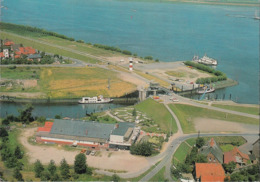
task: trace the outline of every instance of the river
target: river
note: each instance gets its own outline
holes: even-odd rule
[[[101,112],[110,109],[126,106],[126,105],[107,103],[109,104],[68,104],[63,103],[61,104],[33,104],[34,109],[32,113],[33,116],[44,116],[47,118],[53,118],[57,115],[60,115],[63,119],[63,117],[76,118],[81,118],[89,114],[97,112]],[[1,109],[0,113],[0,117],[3,118],[10,114],[14,114],[16,116],[20,115],[19,114],[19,109],[24,109],[26,105],[27,104],[21,103],[14,103],[0,102],[0,107]]]
[[[201,58],[205,53],[211,57],[215,58],[219,61],[218,69],[226,73],[229,78],[239,81],[239,85],[218,91],[227,95],[232,94],[232,96],[237,102],[259,104],[259,21],[253,18],[258,7],[211,5],[180,3],[139,2],[133,1],[100,0],[9,0],[1,3],[9,9],[2,9],[1,16],[2,21],[19,24],[35,26],[60,33],[76,39],[81,39],[86,42],[99,43],[116,46],[129,50],[141,56],[145,56],[150,55],[163,61],[168,61],[191,60],[194,54],[198,54]]]

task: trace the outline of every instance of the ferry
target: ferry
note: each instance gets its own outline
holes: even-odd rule
[[[199,90],[196,92],[199,94],[210,93],[215,91],[215,89],[213,88],[205,88],[207,89]]]
[[[113,99],[108,98],[104,98],[101,94],[100,96],[92,97],[82,97],[82,99],[77,102],[80,104],[92,104],[105,103],[109,103],[113,101]]]
[[[214,59],[209,57],[205,54],[202,58],[198,59],[200,58],[198,56],[194,56],[192,60],[198,63],[204,64],[207,65],[217,66],[218,63],[217,60]]]

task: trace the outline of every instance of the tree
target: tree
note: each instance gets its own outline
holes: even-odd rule
[[[47,168],[47,169],[51,175],[54,175],[56,172],[56,168],[57,170],[54,160],[51,160]]]
[[[6,163],[6,167],[11,168],[15,167],[17,163],[18,162],[16,157],[15,156],[11,154],[12,155],[8,158],[7,159],[5,165]]]
[[[61,116],[59,115],[55,115],[55,119],[61,119]]]
[[[8,136],[8,132],[7,131],[4,127],[0,127],[0,137],[7,137]]]
[[[23,178],[22,174],[21,174],[19,169],[17,168],[15,168],[13,175],[14,178],[18,180],[16,181],[24,181]]]
[[[41,178],[41,174],[44,170],[44,168],[40,161],[41,160],[37,160],[34,164],[34,167],[35,177],[39,178],[40,176]]]
[[[236,167],[236,163],[233,161],[232,161],[227,164],[223,164],[223,167],[226,172],[231,174],[234,170]]]
[[[80,174],[86,173],[87,166],[86,161],[86,157],[83,153],[79,153],[81,154],[76,155],[74,163],[74,169],[75,173]]]
[[[49,181],[51,179],[51,175],[48,171],[44,170],[41,174],[40,178],[42,182],[43,181]]]
[[[41,116],[37,118],[37,121],[42,123],[46,121],[46,117],[42,116]]]
[[[111,181],[115,182],[119,182],[120,181],[120,177],[118,175],[114,174],[113,174],[111,178]]]
[[[14,155],[15,155],[17,159],[22,159],[23,157],[22,151],[21,151],[19,146],[18,145],[15,149]]]
[[[61,164],[60,168],[60,172],[61,176],[64,180],[66,180],[70,177],[70,173],[69,169],[70,167],[65,159],[62,159],[61,163],[59,164]]]
[[[29,123],[29,122],[33,121],[32,112],[34,108],[33,107],[31,104],[27,104],[25,108],[26,109],[20,110],[19,109],[20,114],[18,118],[21,122],[25,123]]]
[[[132,116],[136,117],[136,109],[134,107],[132,114]]]
[[[172,166],[171,170],[171,174],[172,173],[174,177],[178,179],[182,177],[182,176],[179,169],[176,168],[175,170]]]
[[[143,143],[139,143],[131,145],[130,149],[130,153],[135,155],[150,156],[152,153],[152,145],[148,142],[141,142]]]
[[[196,140],[196,146],[199,148],[201,148],[205,143],[204,139],[200,137],[199,136]]]

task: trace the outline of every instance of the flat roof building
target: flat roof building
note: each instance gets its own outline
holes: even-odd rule
[[[50,142],[62,144],[79,145],[91,147],[96,149],[103,148],[108,148],[111,138],[113,141],[113,136],[115,136],[115,141],[120,143],[118,144],[124,145],[126,140],[129,139],[135,126],[135,123],[128,123],[108,124],[91,121],[69,120],[55,119],[52,125],[48,122],[46,122],[44,127],[40,127],[37,132],[36,137],[38,142]]]

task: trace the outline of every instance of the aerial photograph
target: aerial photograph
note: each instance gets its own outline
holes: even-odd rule
[[[11,181],[100,181],[127,182],[209,182],[260,181],[259,164],[260,157],[259,106],[260,79],[259,68],[260,0],[0,0],[0,182]]]

